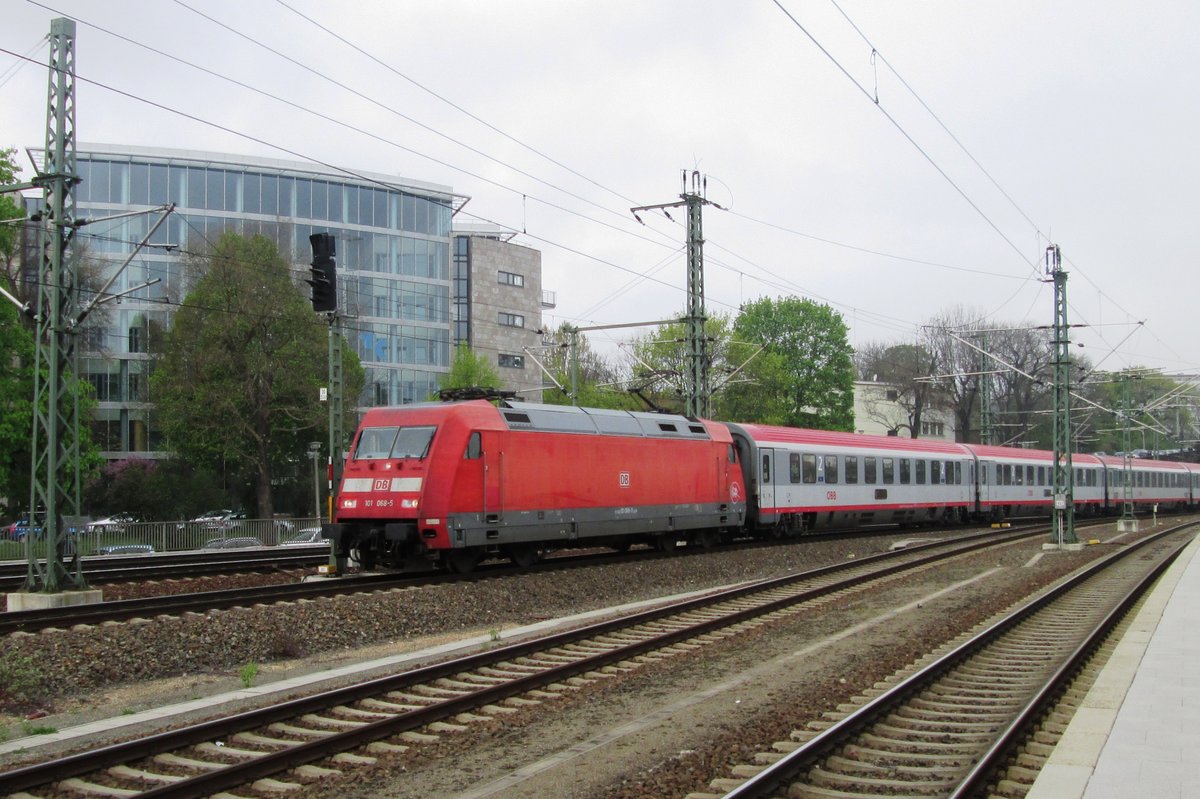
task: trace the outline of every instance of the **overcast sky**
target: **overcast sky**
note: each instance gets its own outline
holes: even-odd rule
[[[1059,244],[1067,272],[1073,342],[1106,370],[1132,365],[1200,373],[1195,233],[1200,212],[1200,149],[1197,145],[1200,2],[1175,0],[1144,4],[1047,0],[957,1],[769,0],[363,1],[339,5],[311,0],[48,0],[46,5],[16,0],[5,4],[0,51],[0,146],[42,146],[45,133],[47,33],[55,16],[77,18],[77,140],[315,161],[444,185],[470,198],[459,220],[500,224],[523,232],[514,241],[542,251],[544,287],[558,295],[545,324],[607,325],[669,318],[685,308],[684,212],[643,214],[640,226],[628,208],[679,200],[682,170],[707,176],[704,221],[707,301],[710,313],[732,313],[747,300],[796,294],[830,304],[844,316],[853,344],[912,341],[923,323],[959,305],[1000,327],[1052,324],[1053,289],[1042,281],[1047,244]],[[196,69],[196,65],[346,122],[338,126]],[[603,351],[643,330],[593,333]]]

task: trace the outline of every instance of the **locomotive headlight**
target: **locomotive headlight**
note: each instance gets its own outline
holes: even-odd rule
[[[418,499],[403,499],[401,502],[401,507],[408,509],[414,509],[418,507]]]

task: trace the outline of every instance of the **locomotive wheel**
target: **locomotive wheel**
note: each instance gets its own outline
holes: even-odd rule
[[[627,539],[624,539],[617,542],[610,544],[609,547],[616,552],[623,554],[630,550],[632,542]]]
[[[446,567],[453,573],[464,574],[472,573],[480,561],[482,553],[472,548],[450,550],[445,556]]]
[[[507,548],[506,554],[514,565],[521,569],[525,569],[530,567],[540,559],[540,553],[536,546],[531,544],[518,544]]]
[[[718,531],[710,528],[706,528],[698,532],[694,539],[695,543],[699,545],[702,549],[711,549],[717,546],[719,539]]]

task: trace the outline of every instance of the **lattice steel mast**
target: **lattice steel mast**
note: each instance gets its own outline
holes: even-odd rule
[[[709,375],[710,365],[705,328],[706,316],[704,290],[702,208],[705,204],[720,207],[706,199],[702,194],[705,182],[698,171],[691,174],[691,192],[687,190],[687,171],[683,174],[684,186],[680,201],[632,208],[635,218],[638,211],[657,210],[682,206],[687,208],[687,245],[688,279],[687,284],[688,306],[685,318],[688,353],[688,391],[685,404],[685,414],[694,417],[708,416],[710,411],[711,389]]]
[[[74,568],[70,573],[64,563],[69,537],[65,515],[80,516],[79,407],[75,363],[76,268],[67,251],[76,221],[73,188],[77,182],[75,126],[75,21],[59,17],[51,22],[47,129],[44,165],[34,182],[44,187],[42,258],[37,300],[35,377],[30,512],[30,531],[26,538],[28,569],[24,590],[54,593],[67,588],[86,588],[78,552],[74,553]],[[43,529],[40,539],[34,532],[39,525]],[[37,558],[39,548],[44,554],[44,563]]]
[[[1073,490],[1074,476],[1072,458],[1070,406],[1070,374],[1071,364],[1066,292],[1067,273],[1061,269],[1061,255],[1058,245],[1050,245],[1046,251],[1046,270],[1054,284],[1055,321],[1052,344],[1054,373],[1053,392],[1053,442],[1054,458],[1053,481],[1054,517],[1054,544],[1078,544],[1074,528]]]

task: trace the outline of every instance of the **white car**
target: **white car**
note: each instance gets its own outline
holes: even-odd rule
[[[88,534],[115,533],[124,533],[127,526],[140,523],[141,519],[132,513],[118,513],[102,519],[88,523],[84,529]]]
[[[321,528],[317,527],[302,528],[296,535],[280,543],[284,546],[321,545],[327,545],[329,540],[322,536]]]

